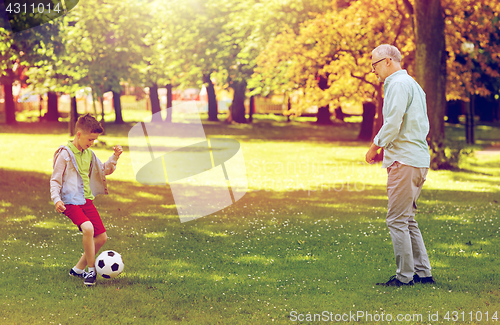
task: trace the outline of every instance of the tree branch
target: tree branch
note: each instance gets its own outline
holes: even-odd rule
[[[392,44],[395,45],[396,45],[396,42],[398,38],[402,31],[404,23],[405,18],[404,15],[402,15],[398,30],[397,30],[394,40]]]
[[[409,0],[403,0],[403,3],[406,9],[410,15],[410,17],[412,24],[412,29],[415,37],[415,24],[414,13],[414,9],[412,5]]]
[[[350,73],[352,77],[362,81],[374,87],[375,89],[377,85],[373,83],[368,81],[364,76],[360,77],[362,76],[357,76],[352,73],[354,72],[352,72]]]

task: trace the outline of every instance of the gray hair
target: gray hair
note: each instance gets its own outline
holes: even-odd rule
[[[401,62],[401,54],[400,52],[395,46],[387,44],[382,44],[377,47],[372,51],[372,55],[377,53],[377,56],[390,58],[395,61],[399,63]]]

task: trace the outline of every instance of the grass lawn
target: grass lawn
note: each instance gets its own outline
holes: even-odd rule
[[[406,324],[472,323],[487,324],[500,318],[500,247],[500,154],[470,156],[461,161],[461,171],[430,171],[420,199],[417,217],[427,247],[437,284],[398,288],[378,287],[374,283],[386,281],[395,273],[393,249],[385,219],[387,201],[385,184],[387,172],[378,165],[368,165],[363,161],[368,144],[354,141],[359,125],[350,123],[331,126],[319,126],[297,121],[288,123],[282,118],[258,118],[253,125],[230,125],[204,122],[208,137],[230,137],[240,141],[245,160],[250,191],[238,202],[212,215],[180,224],[171,190],[165,186],[144,186],[135,181],[128,149],[127,133],[132,124],[120,126],[109,125],[100,145],[92,149],[103,162],[110,156],[114,145],[121,144],[125,149],[115,173],[107,177],[110,195],[97,197],[95,203],[107,228],[109,239],[104,248],[119,251],[124,259],[125,270],[118,278],[110,280],[99,278],[96,287],[86,288],[80,280],[67,275],[82,253],[81,234],[65,216],[55,212],[48,190],[54,150],[69,140],[64,123],[21,123],[17,128],[0,125],[0,263],[0,324],[162,324],[180,322],[195,324],[247,324],[305,322],[339,320],[354,324],[355,313],[363,323],[386,323],[390,316],[395,323],[398,317]],[[478,144],[484,146],[500,140],[500,130],[492,126],[477,130]],[[449,126],[447,133],[459,139],[464,129]]]

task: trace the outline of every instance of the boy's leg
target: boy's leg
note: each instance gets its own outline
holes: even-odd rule
[[[82,226],[85,224],[90,224],[89,220],[85,214],[83,210],[84,205],[72,205],[68,204],[64,213],[74,224],[78,226],[79,230],[83,232]],[[85,253],[80,260],[70,272],[70,276],[71,275],[82,277],[85,277],[85,273],[78,273],[74,270],[81,272],[85,269],[87,262]],[[85,231],[88,232],[89,228],[85,228]],[[88,236],[83,238],[88,241]],[[85,244],[84,247],[85,250]],[[92,230],[93,232],[93,227]]]
[[[94,231],[94,227],[90,221],[87,221],[80,225],[83,235],[83,245],[86,259],[89,270],[88,274],[85,278],[84,284],[88,286],[93,286],[95,283],[97,278],[95,268],[95,252]]]
[[[95,250],[96,255],[98,252],[106,242],[107,240],[107,236],[106,232],[100,234],[95,237],[94,236]]]
[[[80,225],[83,235],[83,239],[82,239],[86,263],[89,267],[95,267],[95,256],[94,231],[94,227],[90,221],[86,221]]]
[[[107,236],[106,232],[101,234],[94,237],[94,246],[95,248],[94,253],[94,257],[99,251],[105,243],[107,240]],[[87,257],[85,253],[86,252],[84,252],[78,263],[76,264],[76,268],[84,270],[87,265]],[[95,262],[95,257],[94,260]]]
[[[106,241],[107,239],[106,231],[101,219],[96,209],[91,200],[86,199],[86,204],[78,206],[72,205],[67,205],[67,209],[64,213],[81,229],[83,236],[82,241],[84,249],[84,252],[77,264],[75,266],[76,269],[84,270],[86,265],[89,267],[89,272],[85,277],[85,284],[89,286],[94,285],[96,280],[95,267],[95,258],[96,254]],[[69,275],[75,275],[72,273],[76,273],[73,268]]]
[[[95,256],[98,251],[106,241],[107,237],[106,233],[102,233],[94,238],[94,229],[92,224],[89,221],[88,224],[82,224],[81,226],[83,233],[83,244],[85,252],[82,258],[85,257],[86,263],[89,267],[89,271],[85,278],[84,284],[88,286],[93,286],[96,282],[97,276],[95,268]]]
[[[94,249],[92,258],[92,262],[90,265],[89,259],[85,251],[76,266],[76,267],[80,269],[84,269],[88,264],[89,268],[91,267],[95,267],[95,258],[101,248],[107,240],[106,230],[102,222],[102,220],[97,210],[93,204],[93,201],[87,199],[86,204],[82,206],[82,209],[88,219],[91,223],[93,227],[93,235]]]

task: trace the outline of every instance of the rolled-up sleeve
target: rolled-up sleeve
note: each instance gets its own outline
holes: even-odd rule
[[[408,102],[409,94],[408,88],[403,83],[391,83],[385,93],[384,104],[383,108],[384,122],[380,130],[374,138],[373,143],[379,147],[386,149],[391,149],[392,143],[399,134]]]
[[[104,163],[103,167],[105,176],[106,175],[108,175],[114,172],[115,171],[118,159],[114,154]]]

